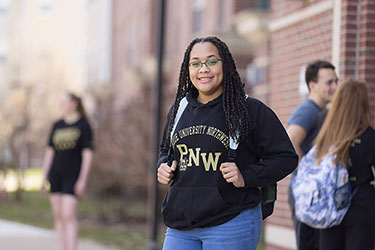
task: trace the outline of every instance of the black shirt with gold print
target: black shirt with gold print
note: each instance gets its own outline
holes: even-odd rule
[[[77,122],[70,124],[67,123],[62,119],[56,122],[53,126],[49,139],[49,145],[53,148],[55,153],[53,161],[50,172],[50,174],[59,174],[67,176],[78,176],[80,172],[81,165],[82,159],[82,150],[85,148],[92,148],[92,132],[91,128],[89,124],[85,118],[80,118]]]
[[[297,164],[298,158],[283,126],[272,110],[258,100],[251,98],[247,98],[250,128],[246,140],[240,143],[236,152],[236,165],[240,170],[245,182],[245,187],[237,188],[231,183],[227,183],[220,170],[220,165],[228,160],[229,137],[223,105],[223,95],[205,104],[198,102],[197,97],[198,93],[193,90],[187,94],[188,104],[181,117],[171,138],[171,146],[173,150],[173,158],[177,161],[178,165],[174,173],[173,181],[165,197],[162,207],[163,222],[169,227],[184,230],[219,225],[233,218],[246,209],[256,207],[260,202],[261,196],[259,188],[276,182],[283,178],[294,170]],[[167,162],[169,147],[161,147],[159,163]],[[162,146],[165,142],[168,126],[168,121],[164,131]]]

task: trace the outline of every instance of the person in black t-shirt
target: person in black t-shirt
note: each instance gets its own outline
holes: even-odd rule
[[[194,39],[187,48],[181,67],[178,89],[174,105],[170,110],[164,132],[158,165],[158,181],[162,184],[171,184],[163,203],[162,212],[164,223],[168,225],[163,250],[255,250],[260,236],[262,222],[261,199],[260,187],[274,183],[285,177],[295,169],[298,159],[291,142],[282,124],[272,110],[258,100],[246,96],[232,56],[225,43],[216,37],[208,37]],[[230,137],[237,138],[238,145],[235,158],[228,154]],[[187,105],[178,122],[174,124],[177,112],[182,99],[187,101]]]
[[[76,216],[77,199],[83,195],[85,190],[92,159],[92,131],[90,125],[87,121],[85,111],[80,98],[72,93],[66,93],[61,100],[60,106],[63,118],[53,124],[48,143],[49,146],[45,154],[43,165],[43,181],[41,189],[46,191],[46,182],[49,181],[50,185],[50,200],[56,229],[64,250],[75,250],[77,246],[77,238],[78,226]]]
[[[367,88],[366,83],[353,79],[349,79],[339,86],[333,99],[331,108],[314,144],[316,148],[316,157],[318,162],[326,155],[331,153],[336,155],[334,162],[336,164],[339,162],[348,169],[349,176],[342,176],[343,181],[349,179],[353,192],[353,196],[348,210],[343,220],[340,225],[320,230],[320,240],[319,249],[322,250],[373,250],[375,242],[375,189],[371,184],[375,177],[373,173],[375,165],[375,131],[371,126],[371,114]]]

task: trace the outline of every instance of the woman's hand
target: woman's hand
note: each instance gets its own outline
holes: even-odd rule
[[[221,164],[220,169],[221,172],[225,180],[229,183],[233,183],[234,186],[238,188],[246,186],[242,175],[239,169],[235,163],[231,162],[225,162]]]
[[[47,182],[46,179],[43,179],[42,182],[40,189],[41,192],[45,193],[47,191],[46,184],[47,186]]]
[[[75,195],[79,196],[77,197],[82,197],[85,191],[86,187],[86,181],[78,179],[76,183],[75,182],[74,191]]]
[[[164,184],[169,184],[173,178],[174,177],[174,173],[173,173],[176,169],[177,165],[177,161],[174,161],[173,160],[171,168],[167,163],[162,163],[158,169],[158,171],[157,175],[159,183]]]

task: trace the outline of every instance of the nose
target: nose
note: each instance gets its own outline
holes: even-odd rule
[[[206,63],[202,63],[202,65],[200,69],[199,68],[199,72],[208,72],[210,70],[208,66],[207,67]]]
[[[338,81],[335,81],[332,85],[332,89],[335,90],[337,89],[338,85]]]

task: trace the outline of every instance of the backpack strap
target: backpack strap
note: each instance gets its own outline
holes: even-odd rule
[[[181,117],[188,104],[187,98],[185,97],[183,98],[182,98],[179,104],[178,110],[175,117],[173,127],[171,131],[170,138],[172,138],[174,132]],[[171,139],[170,142],[171,144]]]
[[[174,132],[181,117],[188,104],[187,98],[185,97],[181,99],[174,121],[170,136],[170,146],[168,152],[167,164],[170,166],[172,165],[173,158],[172,139]]]
[[[230,162],[234,162],[236,158],[236,151],[238,147],[239,143],[238,142],[239,133],[237,130],[236,133],[235,137],[229,136],[229,144],[228,157],[228,161]]]

